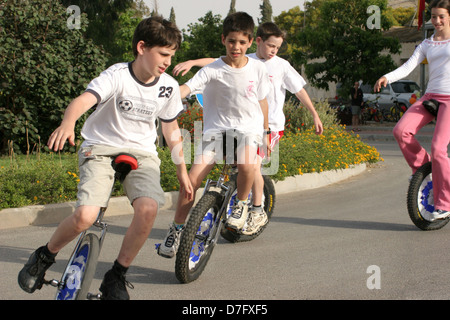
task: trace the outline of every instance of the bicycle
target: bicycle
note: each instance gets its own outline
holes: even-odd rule
[[[368,121],[372,120],[378,122],[383,122],[383,118],[384,118],[383,114],[380,109],[380,107],[378,103],[378,98],[372,101],[365,101],[362,107],[361,117],[362,121],[362,124],[364,124]]]
[[[424,217],[435,211],[434,202],[434,198],[432,178],[432,163],[428,162],[419,168],[412,177],[409,186],[407,196],[407,205],[410,218],[415,225],[422,230],[437,230],[443,228],[450,220],[449,218],[441,220],[429,221]],[[435,100],[423,101],[423,106],[433,115],[437,118],[437,114],[440,103]]]
[[[96,300],[101,299],[101,293],[94,294],[89,292],[90,285],[94,276],[99,256],[107,231],[108,225],[102,221],[107,207],[102,207],[93,226],[97,227],[100,231],[100,237],[86,230],[79,235],[73,252],[70,257],[60,280],[44,280],[43,284],[52,286],[57,288],[55,300]],[[115,181],[123,182],[127,174],[138,167],[137,159],[133,156],[125,153],[121,153],[112,159],[111,164],[115,171],[113,187],[111,193],[113,192]]]
[[[236,200],[237,190],[237,169],[234,165],[225,163],[217,180],[208,179],[205,185],[204,192],[202,196],[191,212],[181,236],[179,247],[176,255],[175,272],[177,279],[182,283],[188,283],[197,279],[204,270],[209,260],[220,235],[226,240],[234,243],[253,240],[261,234],[267,225],[267,224],[252,234],[247,235],[242,233],[245,232],[248,220],[241,231],[226,227],[226,222],[231,213],[233,204]],[[272,181],[268,176],[263,176],[264,180],[263,205],[267,215],[270,221],[274,208],[275,200],[275,189]],[[248,202],[251,202],[252,195],[250,193]]]
[[[395,121],[397,122],[403,115],[406,111],[407,109],[406,105],[403,104],[398,101],[398,99],[393,98],[394,105],[390,107],[390,114],[393,119],[393,121]]]

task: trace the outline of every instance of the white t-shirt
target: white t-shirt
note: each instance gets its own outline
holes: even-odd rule
[[[385,75],[390,84],[405,77],[411,72],[426,58],[428,62],[429,70],[429,80],[426,93],[445,94],[450,95],[450,40],[442,41],[434,41],[434,35],[429,39],[425,39],[415,50],[412,56],[401,66],[395,70]]]
[[[131,63],[119,63],[110,67],[89,83],[86,91],[93,93],[97,98],[98,103],[95,111],[89,116],[84,125],[81,134],[84,139],[83,146],[100,144],[118,147],[125,147],[137,149],[157,154],[155,142],[157,135],[155,123],[158,116],[162,121],[171,122],[183,111],[178,82],[165,73],[151,83],[145,84],[139,81],[135,76],[132,70]]]
[[[277,56],[275,56],[268,60],[258,58],[255,52],[254,53],[247,55],[252,58],[264,62],[267,69],[272,86],[268,95],[267,99],[269,106],[269,126],[272,131],[283,131],[285,124],[285,116],[283,110],[284,104],[285,102],[286,90],[294,94],[300,91],[306,84],[306,82],[302,76],[292,67],[288,61]]]
[[[263,63],[252,59],[248,59],[248,63],[242,68],[233,68],[228,65],[220,58],[204,67],[195,74],[186,84],[190,89],[192,93],[203,92],[203,97],[204,101],[203,112],[204,126],[203,131],[205,134],[212,131],[225,131],[229,129],[235,129],[244,133],[251,133],[262,136],[264,131],[264,117],[259,102],[265,98],[270,88],[269,80],[266,68]]]

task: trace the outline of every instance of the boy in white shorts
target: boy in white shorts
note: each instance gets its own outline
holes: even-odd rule
[[[247,198],[251,190],[258,161],[257,156],[258,147],[263,144],[263,138],[268,130],[268,108],[266,96],[270,88],[269,78],[264,64],[246,56],[246,52],[253,42],[254,23],[252,17],[242,12],[238,12],[225,18],[223,26],[222,42],[225,46],[227,54],[201,69],[192,79],[180,87],[182,98],[194,92],[203,92],[204,101],[203,120],[204,124],[202,149],[196,151],[196,157],[189,174],[193,188],[197,190],[222,153],[221,143],[215,144],[217,140],[222,141],[222,133],[226,132],[238,136],[237,159],[238,172],[237,185],[237,201],[227,222],[228,226],[238,230],[242,228],[248,216]],[[179,238],[182,228],[177,227],[183,225],[193,204],[193,200],[188,200],[181,190],[173,225],[170,228],[166,238],[159,248],[158,253],[162,256],[172,259],[178,248]]]
[[[269,136],[270,140],[268,150],[273,150],[283,135],[284,134],[285,116],[283,110],[286,94],[286,90],[294,93],[304,106],[310,111],[313,116],[315,126],[316,134],[323,134],[323,125],[304,87],[307,83],[300,74],[285,60],[277,56],[278,51],[282,44],[285,38],[285,33],[281,31],[277,25],[271,22],[266,22],[259,26],[256,34],[257,52],[248,54],[248,57],[263,62],[267,69],[271,85],[267,98],[269,108],[268,117],[270,132]],[[267,215],[261,206],[264,183],[259,166],[255,173],[255,181],[253,187],[253,205],[249,212],[250,220],[244,234],[252,234],[257,230],[267,224],[268,220]],[[174,67],[173,74],[177,76],[180,74],[185,75],[193,66],[203,67],[217,60],[213,58],[202,58],[195,60],[191,60],[181,63]],[[166,248],[165,252],[175,252],[172,248],[176,234],[169,232],[167,239],[164,243],[169,243],[171,248]],[[258,152],[261,157],[266,156],[263,152]],[[177,224],[176,218],[173,225]],[[261,162],[261,158],[257,159]],[[181,229],[180,225],[177,229]]]
[[[138,161],[138,168],[127,175],[123,183],[128,197],[134,209],[134,216],[122,242],[122,246],[111,270],[106,273],[100,288],[102,299],[122,300],[130,299],[126,287],[125,273],[144,244],[152,228],[159,206],[164,203],[164,194],[160,184],[159,160],[155,144],[157,134],[155,126],[155,119],[160,118],[163,133],[170,148],[178,148],[181,137],[176,117],[183,111],[178,84],[172,77],[164,73],[181,42],[181,33],[175,25],[159,17],[151,17],[140,22],[135,31],[133,38],[133,47],[135,58],[134,62],[114,64],[89,83],[86,91],[69,104],[61,124],[51,135],[47,146],[55,151],[62,150],[67,139],[74,146],[74,129],[77,119],[88,110],[96,105],[96,109],[86,121],[81,132],[84,141],[79,152],[80,179],[77,206],[73,214],[61,222],[48,243],[35,251],[19,274],[18,279],[21,288],[30,293],[41,288],[46,271],[55,261],[55,255],[81,232],[87,229],[94,223],[100,208],[107,205],[112,184],[114,171],[111,165],[111,158],[122,152],[131,153]],[[181,188],[189,199],[194,196],[181,150],[174,161],[177,165],[177,173]]]

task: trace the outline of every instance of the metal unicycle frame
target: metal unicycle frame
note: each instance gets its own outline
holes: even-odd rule
[[[55,300],[94,300],[102,298],[100,293],[93,294],[89,292],[90,285],[94,276],[99,256],[107,231],[108,225],[102,221],[107,207],[102,207],[93,226],[99,229],[100,237],[93,233],[86,230],[79,235],[74,249],[69,259],[66,267],[59,281],[55,279],[48,281],[44,280],[45,284],[53,286],[57,288]],[[112,159],[112,165],[115,171],[115,180],[123,181],[128,173],[132,170],[137,169],[137,161],[135,157],[129,154],[122,153]]]
[[[229,164],[225,164],[219,177],[218,180],[207,180],[203,195],[191,212],[180,239],[180,243],[176,257],[175,272],[177,279],[182,283],[188,283],[197,279],[204,270],[211,256],[220,235],[230,242],[248,241],[254,239],[262,232],[263,228],[259,230],[253,235],[244,235],[240,232],[226,227],[226,221],[231,211],[232,204],[236,196],[237,184],[237,172],[235,168]],[[275,194],[272,181],[266,177],[265,182],[273,187],[265,187],[264,203],[269,219],[273,211],[275,199]],[[266,190],[271,190],[270,195],[266,194]],[[265,204],[270,203],[270,208]],[[248,199],[251,201],[251,194]]]

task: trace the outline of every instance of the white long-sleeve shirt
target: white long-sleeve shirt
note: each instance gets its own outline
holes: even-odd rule
[[[429,80],[426,93],[445,94],[450,95],[450,40],[440,41],[434,41],[433,36],[429,39],[425,39],[415,50],[412,56],[401,66],[395,70],[385,75],[389,83],[391,83],[401,79],[409,75],[426,57],[429,67]]]

